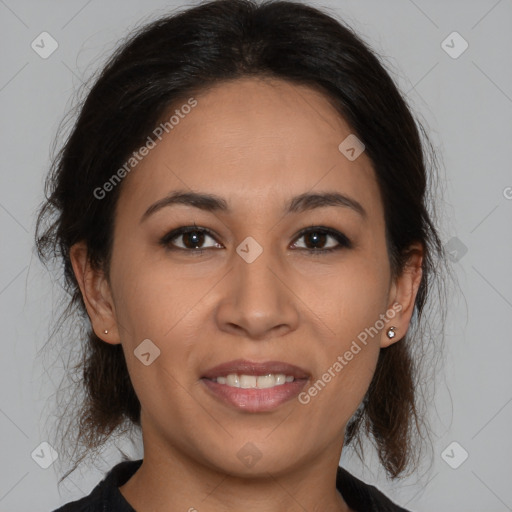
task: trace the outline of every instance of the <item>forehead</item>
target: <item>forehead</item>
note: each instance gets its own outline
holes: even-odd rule
[[[181,113],[179,121],[157,144],[128,177],[127,192],[121,195],[137,196],[137,202],[146,205],[173,190],[187,188],[195,191],[208,192],[225,197],[235,211],[238,204],[245,207],[261,205],[261,201],[280,200],[309,191],[332,189],[352,196],[365,205],[370,214],[372,209],[377,213],[380,206],[379,192],[370,160],[364,152],[352,162],[340,151],[339,146],[353,131],[322,93],[308,87],[278,80],[245,78],[219,84],[194,97],[198,104],[186,114]],[[164,119],[170,118],[179,105],[175,105]]]

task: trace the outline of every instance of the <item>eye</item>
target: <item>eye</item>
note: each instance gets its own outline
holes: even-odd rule
[[[185,226],[175,229],[168,233],[160,240],[160,244],[169,250],[181,250],[191,252],[198,255],[204,253],[204,248],[205,239],[209,238],[213,240],[214,244],[205,248],[222,248],[223,246],[217,242],[211,233],[207,228],[202,228],[195,225],[193,226]],[[317,255],[328,253],[345,248],[352,248],[352,243],[344,234],[336,230],[329,228],[317,226],[307,228],[301,231],[296,240],[304,238],[305,242],[304,247],[298,247],[301,250],[305,250],[312,254]],[[326,242],[331,239],[330,247],[325,248]],[[176,243],[176,241],[181,239],[181,243]],[[297,247],[296,241],[292,247]]]
[[[177,249],[202,254],[203,250],[202,244],[204,244],[205,238],[210,238],[215,241],[209,230],[205,228],[200,228],[194,225],[195,226],[184,226],[176,229],[168,233],[160,240],[160,244],[169,250],[173,250]],[[181,239],[182,240],[181,245],[173,242],[176,240]],[[216,247],[221,249],[222,245],[215,242]]]
[[[352,248],[352,243],[344,234],[334,229],[317,226],[318,227],[312,227],[302,230],[299,234],[298,239],[304,238],[305,242],[305,247],[302,247],[301,250],[306,250],[312,254],[323,254],[346,248]],[[333,245],[331,241],[330,247],[325,248],[326,241],[330,238],[335,241]],[[293,245],[296,246],[297,242]]]

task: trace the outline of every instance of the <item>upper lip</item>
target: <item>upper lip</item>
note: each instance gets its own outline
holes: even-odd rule
[[[303,369],[297,366],[285,362],[277,361],[254,362],[242,359],[238,359],[223,363],[218,365],[206,371],[201,378],[213,379],[221,376],[225,376],[231,374],[257,375],[278,374],[284,374],[288,376],[292,376],[297,379],[309,378],[309,374]]]

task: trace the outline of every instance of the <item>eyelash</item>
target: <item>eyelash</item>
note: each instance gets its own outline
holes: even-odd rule
[[[344,234],[334,229],[318,226],[312,226],[301,230],[297,236],[297,240],[310,233],[324,234],[332,237],[338,242],[338,246],[326,249],[298,249],[307,251],[314,256],[318,256],[334,252],[343,248],[352,249],[352,243]],[[165,248],[170,251],[181,251],[190,252],[196,255],[202,255],[207,249],[186,249],[179,247],[172,246],[171,242],[175,239],[182,235],[190,233],[198,233],[205,234],[213,239],[217,242],[212,232],[206,228],[199,227],[195,226],[185,226],[172,230],[161,238],[159,243]]]

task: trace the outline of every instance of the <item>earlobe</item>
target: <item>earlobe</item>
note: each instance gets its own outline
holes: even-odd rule
[[[411,318],[413,313],[417,295],[423,274],[422,269],[423,257],[424,253],[422,244],[418,242],[410,246],[408,253],[408,259],[402,272],[395,280],[391,288],[390,295],[391,304],[394,306],[388,309],[388,313],[393,308],[394,313],[386,325],[381,340],[381,348],[387,347],[403,338],[408,330]],[[391,327],[395,328],[389,332]],[[397,303],[400,307],[396,307]]]
[[[80,288],[83,300],[93,329],[97,336],[107,343],[116,344],[120,343],[114,306],[108,281],[103,271],[93,268],[88,257],[87,248],[85,242],[78,242],[71,247],[70,252],[70,258],[74,273]]]

